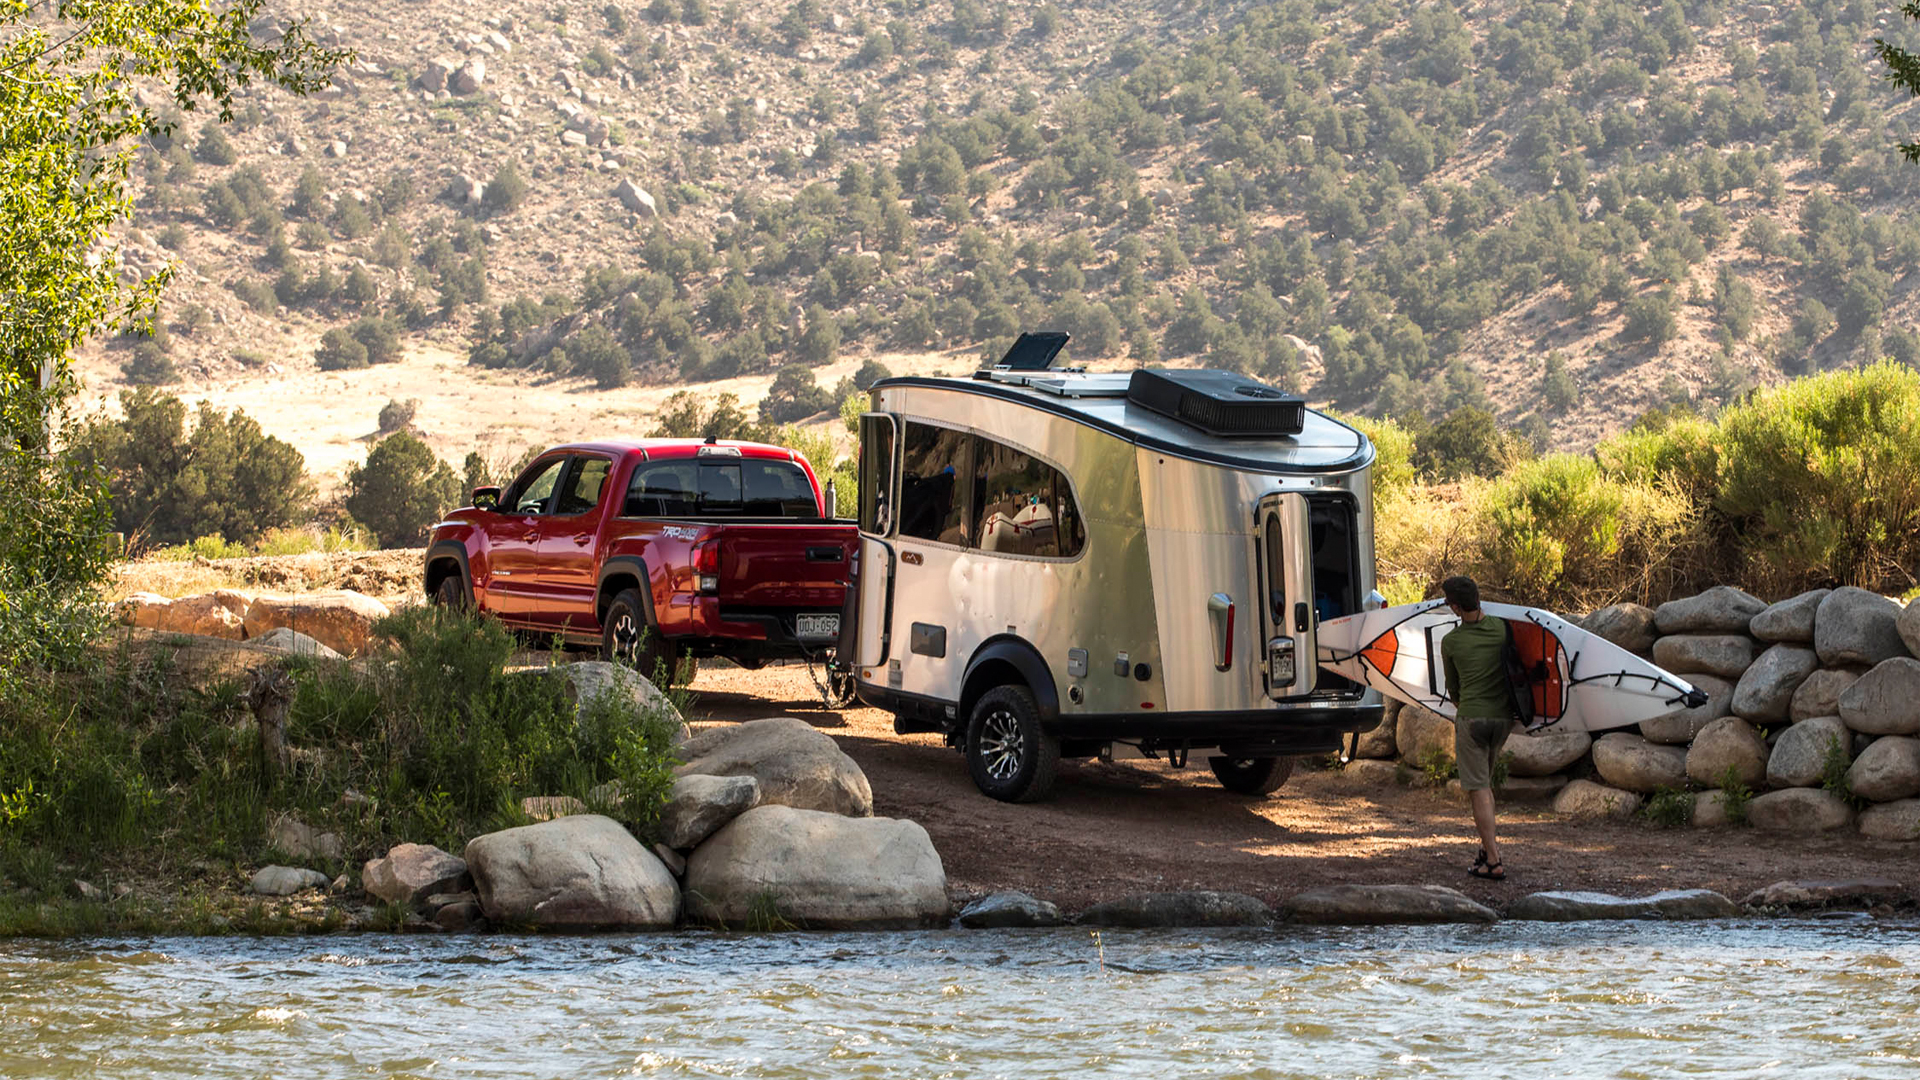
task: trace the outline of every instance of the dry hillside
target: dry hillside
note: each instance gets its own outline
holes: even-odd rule
[[[1053,3],[620,0],[601,6],[347,2],[285,12],[358,53],[331,90],[306,100],[261,90],[221,136],[190,115],[143,154],[137,214],[121,250],[132,273],[176,266],[161,342],[99,341],[81,358],[91,395],[108,398],[132,376],[256,416],[326,475],[359,455],[387,399],[421,398],[417,425],[444,457],[610,431],[639,435],[671,387],[760,398],[781,366],[806,361],[829,388],[872,357],[897,370],[960,370],[1015,329],[1061,325],[1077,333],[1076,361],[1204,363],[1240,368],[1352,409],[1435,414],[1476,402],[1558,446],[1581,447],[1676,395],[1719,401],[1747,386],[1887,352],[1913,357],[1914,170],[1890,150],[1907,133],[1907,105],[1880,81],[1870,38],[1907,32],[1861,2],[1388,5],[1383,3]],[[324,333],[338,328],[373,345],[373,367],[317,371]]]

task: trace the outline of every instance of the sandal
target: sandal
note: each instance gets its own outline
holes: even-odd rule
[[[1506,876],[1503,862],[1487,862],[1484,850],[1476,859],[1475,865],[1467,871],[1471,876],[1494,881],[1503,881]]]

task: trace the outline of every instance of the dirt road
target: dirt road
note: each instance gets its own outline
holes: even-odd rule
[[[1498,908],[1533,891],[1580,888],[1633,896],[1670,888],[1708,887],[1740,900],[1753,890],[1780,880],[1890,878],[1920,895],[1920,854],[1913,845],[1865,842],[1852,833],[1811,838],[1783,837],[1742,829],[1660,829],[1648,822],[1574,822],[1537,807],[1501,807],[1509,879],[1503,883],[1480,882],[1464,873],[1476,848],[1465,804],[1435,789],[1361,784],[1339,771],[1301,769],[1270,799],[1254,800],[1222,791],[1199,756],[1183,771],[1156,763],[1065,762],[1051,800],[1031,805],[1002,804],[975,791],[960,756],[931,735],[895,736],[890,714],[863,707],[824,712],[803,667],[751,671],[704,669],[694,682],[694,726],[786,715],[803,718],[834,737],[871,779],[877,815],[916,819],[928,830],[944,862],[951,890],[963,896],[1017,888],[1074,910],[1131,892],[1215,888],[1250,893],[1272,903],[1310,886],[1343,883],[1443,884]]]

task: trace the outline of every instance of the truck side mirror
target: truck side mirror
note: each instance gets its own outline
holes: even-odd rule
[[[474,489],[472,495],[472,505],[481,509],[492,510],[498,507],[501,491],[498,486],[482,486]]]

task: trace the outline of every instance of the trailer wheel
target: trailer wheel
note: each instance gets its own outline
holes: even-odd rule
[[[691,664],[683,664],[673,643],[659,634],[648,615],[649,610],[638,590],[626,589],[617,594],[609,606],[603,624],[602,655],[606,660],[631,666],[650,681],[665,689],[660,677],[665,673],[669,682],[683,682],[691,677],[686,670]]]
[[[1059,740],[1044,733],[1040,726],[1038,709],[1032,693],[1024,686],[1008,685],[993,688],[981,696],[974,706],[968,724],[965,751],[970,773],[980,792],[1006,802],[1031,802],[1044,798],[1052,789],[1060,752]]]
[[[1295,759],[1291,756],[1243,758],[1215,756],[1209,758],[1209,766],[1223,787],[1234,793],[1257,797],[1269,795],[1283,786],[1292,773]]]

